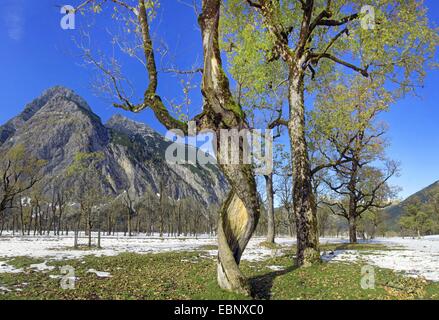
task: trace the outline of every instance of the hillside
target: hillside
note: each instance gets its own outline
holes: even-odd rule
[[[429,186],[417,192],[398,204],[390,207],[385,211],[389,214],[389,218],[392,223],[389,225],[397,225],[399,218],[404,214],[405,210],[409,205],[416,204],[430,204],[433,198],[439,195],[439,180]]]
[[[25,107],[23,112],[0,127],[0,150],[1,154],[19,143],[26,146],[28,152],[39,158],[48,161],[44,169],[44,184],[48,189],[53,178],[63,176],[78,152],[102,152],[106,158],[100,169],[100,185],[107,195],[116,195],[128,189],[141,196],[148,189],[158,193],[162,182],[170,198],[179,199],[188,197],[196,200],[205,205],[221,202],[228,187],[226,180],[216,166],[184,165],[168,164],[164,157],[166,148],[172,143],[143,123],[139,123],[119,115],[114,115],[105,125],[84,100],[69,89],[57,86],[48,90]]]

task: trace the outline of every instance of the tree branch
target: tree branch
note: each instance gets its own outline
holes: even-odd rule
[[[322,26],[340,26],[348,23],[358,18],[359,16],[358,12],[354,14],[350,15],[343,18],[339,20],[322,19],[315,25]]]
[[[262,5],[260,3],[252,1],[253,0],[246,0],[248,4],[252,7],[259,9],[263,8],[262,7]]]
[[[333,61],[336,63],[340,64],[353,70],[361,74],[365,77],[369,77],[368,68],[369,67],[361,68],[360,68],[352,64],[338,58],[328,53],[322,53],[318,54],[312,54],[310,55],[311,59],[312,62],[313,60],[316,64],[318,63],[320,59],[325,58]]]

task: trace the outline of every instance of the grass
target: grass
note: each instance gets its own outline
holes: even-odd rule
[[[362,269],[363,265],[355,263],[350,264],[344,263],[323,263],[307,268],[300,268],[288,267],[293,256],[286,256],[269,261],[274,265],[285,266],[285,270],[262,274],[253,278],[257,296],[261,298],[267,298],[283,300],[298,299],[306,299],[329,300],[337,299],[350,300],[366,300],[375,299],[384,300],[407,299],[428,299],[435,298],[439,292],[439,285],[420,279],[410,278],[386,269],[374,268],[375,274],[375,289],[369,289],[365,290],[361,288]]]
[[[34,259],[27,257],[16,257],[11,260],[10,259],[7,263],[17,269],[30,267],[30,265],[34,264],[38,264],[44,262],[44,260],[38,259]]]
[[[280,245],[275,243],[267,242],[269,241],[264,241],[260,243],[259,242],[259,246],[264,248],[271,249],[280,249],[283,247]]]
[[[67,246],[54,249],[52,250],[57,251],[63,251],[67,250],[68,251],[89,251],[102,250],[102,248],[100,248],[96,245],[92,245],[90,248],[88,245],[78,245],[76,248],[72,246]]]
[[[208,250],[206,251],[214,250],[218,250],[218,246],[216,245],[204,245],[202,246],[198,249],[203,250]]]
[[[227,292],[216,290],[215,265],[213,258],[208,258],[202,253],[195,253],[181,252],[179,253],[170,253],[142,255],[130,253],[124,253],[114,257],[102,257],[88,256],[81,260],[69,260],[47,263],[58,267],[69,265],[75,269],[75,275],[78,279],[74,290],[63,290],[60,286],[60,279],[50,279],[49,274],[60,275],[60,269],[58,268],[46,273],[28,270],[24,273],[16,274],[0,274],[0,284],[10,289],[21,288],[21,283],[28,283],[22,291],[10,292],[0,296],[0,299],[149,299],[228,299],[243,298]],[[99,278],[94,274],[86,272],[90,269],[110,272],[112,277],[105,279]]]
[[[37,272],[26,268],[31,264],[43,262],[21,256],[7,262],[26,270],[21,274],[0,273],[0,285],[12,290],[0,295],[0,299],[200,299],[246,299],[246,297],[220,290],[216,283],[216,258],[209,256],[203,250],[195,252],[179,252],[141,255],[132,253],[125,253],[111,257],[102,257],[88,256],[81,260],[70,260],[47,262],[56,267],[53,271]],[[362,264],[333,263],[322,263],[309,268],[292,268],[293,256],[291,252],[283,256],[260,262],[243,262],[241,267],[243,272],[249,277],[254,291],[254,298],[263,299],[439,299],[439,284],[407,277],[390,270],[375,268],[376,290],[363,290],[360,285]],[[52,279],[48,275],[60,275],[60,267],[69,265],[75,268],[77,280],[75,290],[63,290],[60,286],[60,279]],[[112,278],[98,278],[95,274],[87,273],[88,269],[110,272]],[[365,251],[378,249],[376,247],[362,244],[355,248]],[[276,266],[285,269],[280,271],[273,271],[269,266]],[[327,245],[326,250],[331,250],[340,245]]]
[[[328,244],[321,244],[320,246],[320,250],[323,251],[349,250],[364,251],[385,250],[393,250],[393,248],[390,248],[382,244],[374,244],[360,243],[354,244],[348,243],[334,244],[330,243]]]

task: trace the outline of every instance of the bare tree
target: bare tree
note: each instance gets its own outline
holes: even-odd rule
[[[128,236],[132,237],[132,219],[135,215],[136,217],[135,202],[135,197],[131,194],[129,190],[125,190],[123,194],[123,200],[126,208],[127,214],[127,226],[126,230],[128,234]]]
[[[1,177],[0,184],[0,220],[3,227],[5,216],[5,210],[14,208],[14,201],[16,197],[29,190],[39,181],[43,178],[40,171],[45,162],[37,159],[29,154],[23,145],[17,145],[8,151],[1,160],[0,167],[0,173]]]
[[[78,247],[78,237],[81,223],[81,219],[85,219],[85,225],[88,236],[88,246],[92,247],[92,232],[94,224],[96,220],[94,213],[96,213],[96,207],[102,204],[104,197],[103,198],[101,187],[98,182],[99,180],[99,167],[105,157],[101,152],[93,153],[81,153],[81,152],[76,155],[72,164],[68,169],[67,175],[74,178],[75,183],[74,188],[75,199],[79,204],[79,209],[75,215],[75,234],[74,247]]]
[[[291,162],[288,153],[282,153],[280,157],[281,158],[280,162],[281,162],[278,174],[276,193],[279,199],[281,207],[281,212],[284,213],[285,218],[282,221],[283,225],[287,228],[289,236],[293,236],[295,233],[295,223],[296,223],[293,205],[293,191],[291,187],[292,180],[291,169]]]

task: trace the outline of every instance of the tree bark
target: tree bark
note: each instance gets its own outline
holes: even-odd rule
[[[58,219],[57,230],[56,232],[59,237],[60,233],[60,232],[62,224],[63,209],[61,203],[60,205]]]
[[[24,218],[22,198],[21,196],[19,199],[20,216],[21,228],[21,232],[23,236],[25,235],[25,231]]]
[[[219,286],[223,289],[247,295],[251,295],[251,287],[244,276],[239,269],[239,264],[243,253],[257,225],[260,214],[259,199],[256,190],[256,183],[250,166],[246,165],[221,165],[232,187],[226,200],[220,210],[220,217],[218,225],[218,272],[217,277]]]
[[[159,199],[160,206],[159,211],[159,235],[161,239],[163,237],[164,227],[164,209],[165,211],[164,204],[164,194],[163,196],[164,188],[163,181],[160,181],[160,185],[159,190],[160,190]]]
[[[274,209],[274,199],[273,194],[274,196],[273,187],[273,175],[272,173],[264,176],[266,183],[267,205],[267,236],[266,241],[269,243],[275,243],[275,232]]]
[[[349,237],[350,243],[356,244],[358,242],[357,237],[357,220],[355,216],[353,215],[352,214],[349,218]]]
[[[354,160],[352,163],[351,172],[351,176],[349,182],[348,189],[350,193],[349,198],[348,218],[349,226],[349,235],[350,243],[357,243],[357,205],[356,192],[357,188],[356,186],[357,182],[358,170],[358,150],[354,156]]]
[[[98,232],[97,247],[99,249],[101,249],[101,227],[99,226]]]
[[[181,201],[178,205],[177,222],[177,236],[180,237],[181,233]]]
[[[219,165],[231,185],[231,190],[220,210],[218,228],[218,272],[217,277],[219,286],[224,289],[247,295],[251,295],[251,287],[239,269],[239,265],[242,254],[248,243],[257,225],[260,215],[259,198],[257,193],[254,175],[251,165],[243,164],[229,164],[227,159],[222,159],[226,156],[220,142],[217,146],[217,156]],[[246,128],[245,115],[241,108],[234,99],[229,86],[229,81],[222,67],[221,55],[219,47],[219,34],[220,0],[202,0],[202,13],[199,17],[199,23],[201,28],[204,57],[204,63],[202,83],[202,93],[205,100],[205,121],[216,131],[217,142],[221,140],[219,134],[221,129],[239,129]]]
[[[111,235],[112,226],[110,212],[109,210],[107,217],[107,235]]]
[[[304,82],[304,71],[299,71],[303,62],[299,60],[297,65],[292,67],[290,71],[289,94],[290,118],[288,125],[288,129],[291,143],[291,152],[293,167],[293,205],[296,218],[297,240],[297,257],[296,262],[298,266],[308,266],[320,261],[320,257],[318,245],[317,209],[312,184],[312,177],[306,139],[305,128]]]
[[[80,225],[81,221],[81,218],[83,207],[81,204],[81,208],[79,212],[79,215],[75,224],[74,235],[74,247],[75,249],[78,248],[78,241]],[[68,230],[67,233],[68,235]]]
[[[27,227],[28,227],[27,230],[27,234],[29,237],[31,230],[31,229],[33,218],[33,209],[31,206],[30,211],[29,215],[30,215],[29,219],[29,223]]]
[[[131,223],[131,216],[132,212],[131,211],[131,206],[128,211],[127,224],[127,228],[128,236],[130,237],[132,236]]]
[[[35,236],[37,232],[38,224],[41,223],[41,219],[38,204],[37,207],[35,209],[34,227],[33,234]]]
[[[74,247],[75,249],[78,248],[78,232],[80,231],[76,230],[74,232]]]
[[[92,244],[92,225],[91,214],[91,210],[89,207],[87,210],[87,220],[88,238],[88,247],[91,248]]]
[[[12,216],[12,235],[15,236],[15,230],[16,222],[15,224],[16,220],[15,215],[14,213]]]
[[[64,191],[62,190],[57,193],[57,202],[59,206],[59,211],[57,229],[56,227],[57,231],[56,232],[59,237],[60,233],[60,232],[62,228],[62,220],[65,202],[66,202],[65,199]]]

